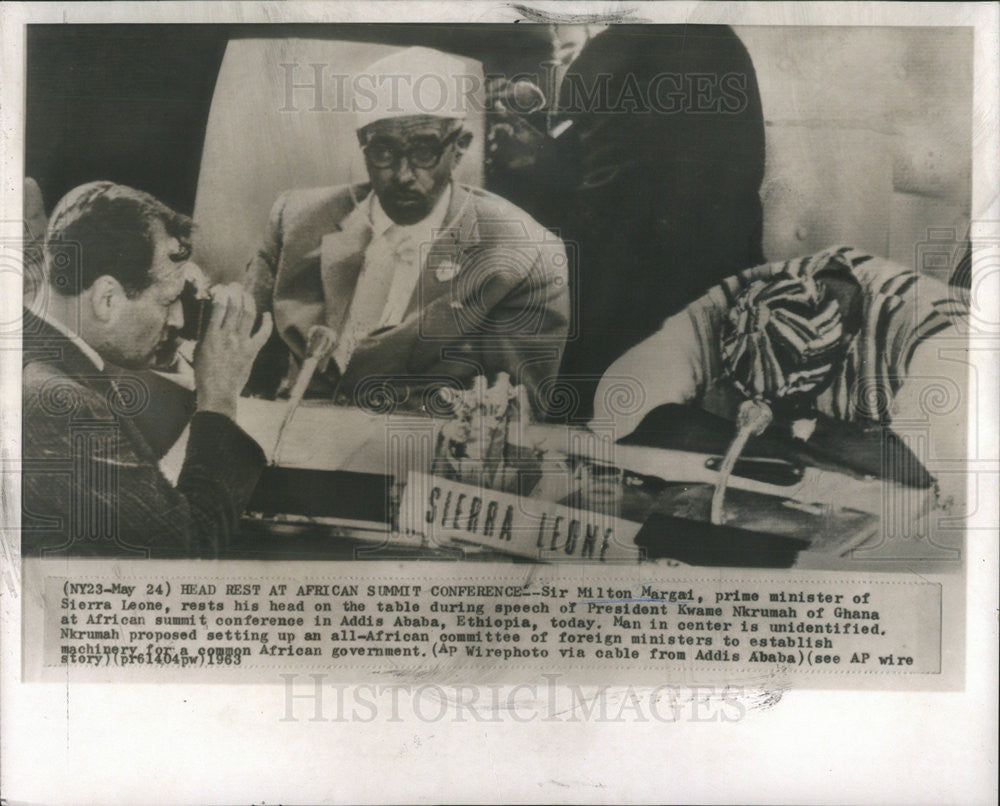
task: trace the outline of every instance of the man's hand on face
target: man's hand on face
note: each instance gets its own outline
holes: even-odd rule
[[[213,303],[209,323],[196,349],[194,363],[198,410],[216,412],[235,419],[237,399],[248,379],[254,360],[270,335],[272,327],[271,314],[265,313],[258,331],[251,336],[256,314],[253,296],[239,283],[214,286],[210,291]]]

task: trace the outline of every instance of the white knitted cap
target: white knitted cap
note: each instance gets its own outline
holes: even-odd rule
[[[470,73],[461,60],[436,50],[422,47],[410,47],[393,53],[375,62],[357,76],[357,88],[354,101],[358,130],[378,120],[423,115],[462,120],[466,117],[466,75]]]

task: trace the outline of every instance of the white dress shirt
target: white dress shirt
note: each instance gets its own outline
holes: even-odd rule
[[[363,264],[351,304],[333,357],[341,371],[345,370],[358,343],[373,331],[400,324],[419,281],[421,270],[436,231],[444,227],[452,193],[450,185],[426,217],[413,225],[399,225],[392,221],[373,192],[368,201],[372,238],[364,254]]]

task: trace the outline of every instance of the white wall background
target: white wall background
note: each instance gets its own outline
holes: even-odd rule
[[[850,243],[915,268],[916,246],[927,239],[929,230],[954,230],[960,239],[966,236],[971,200],[972,100],[972,28],[761,27],[747,26],[735,29],[751,54],[757,74],[766,125],[767,169],[761,192],[765,207],[764,252],[769,259],[781,259],[817,250],[833,243]]]

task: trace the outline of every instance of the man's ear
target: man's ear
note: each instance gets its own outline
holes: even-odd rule
[[[126,297],[125,291],[119,282],[109,275],[102,275],[95,280],[88,291],[92,314],[97,320],[103,323],[108,323],[113,321]]]

